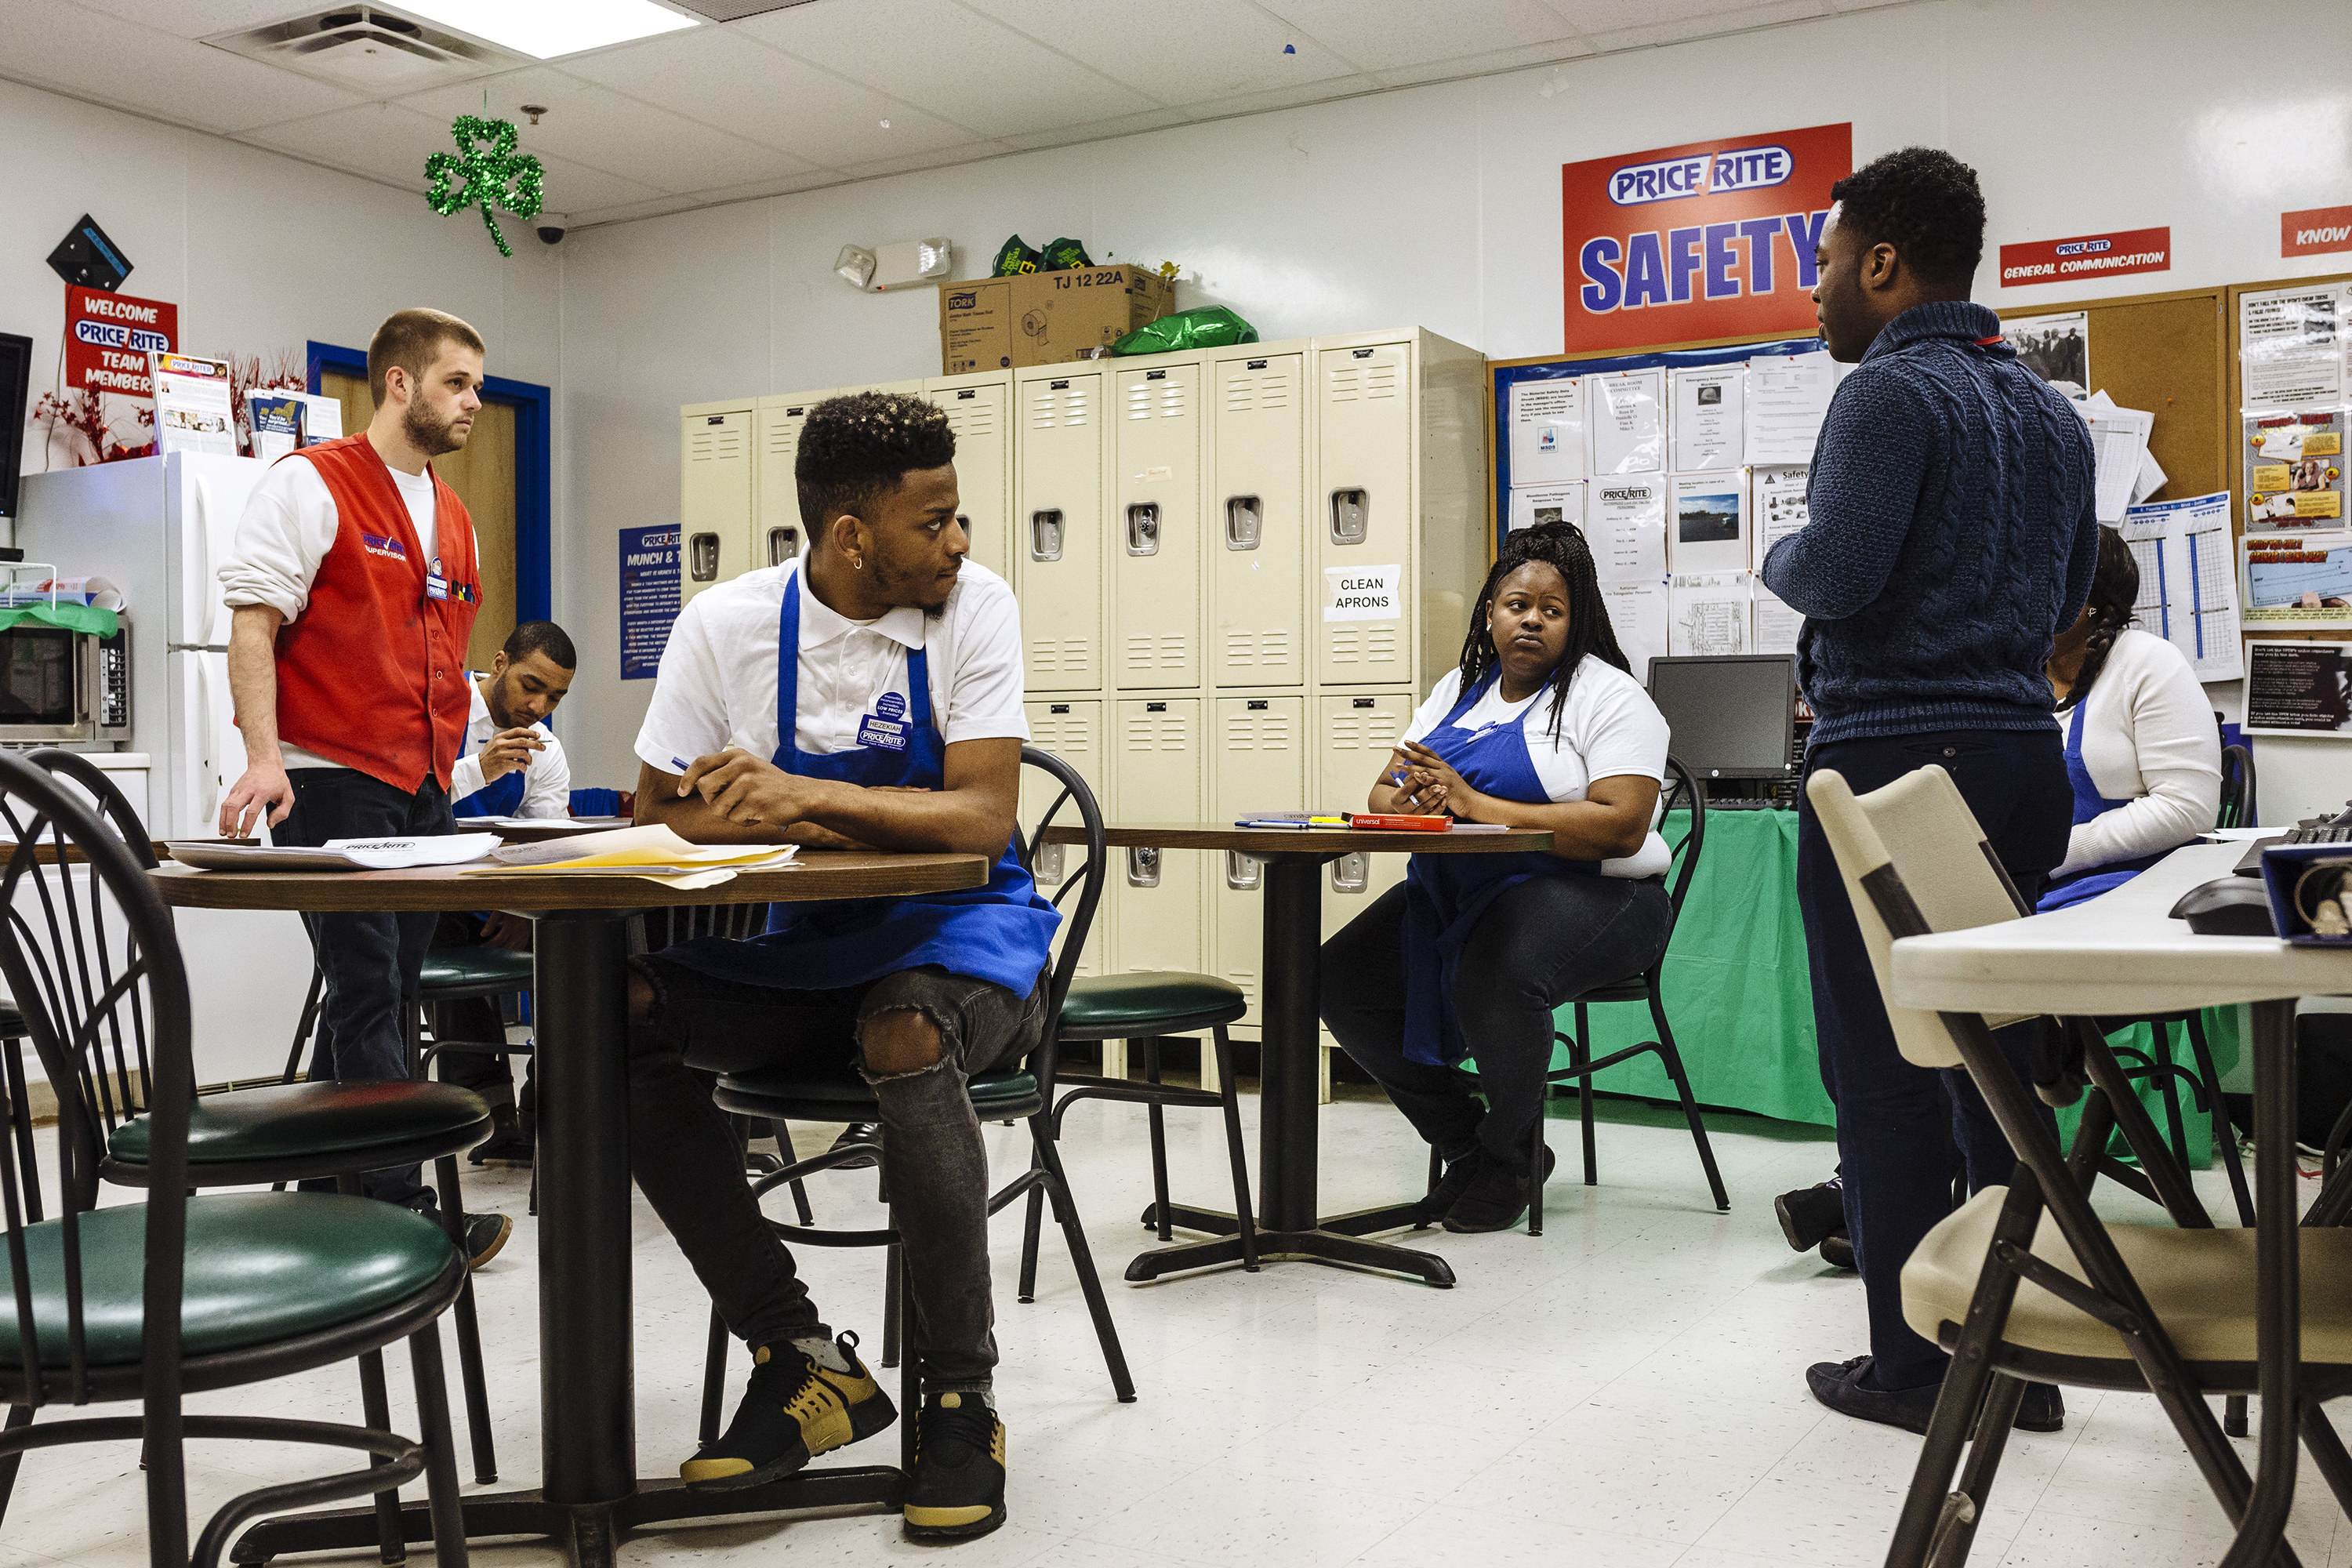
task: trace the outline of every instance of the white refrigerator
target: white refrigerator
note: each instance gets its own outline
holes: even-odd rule
[[[131,735],[124,749],[148,758],[143,805],[152,837],[213,837],[222,796],[246,766],[226,671],[230,614],[223,601],[217,569],[264,464],[249,458],[177,453],[24,477],[16,541],[28,561],[49,563],[64,576],[105,576],[124,591],[130,633]],[[312,969],[307,937],[293,913],[181,910],[174,916],[190,976],[198,1082],[209,1084],[273,1076],[283,1068]]]

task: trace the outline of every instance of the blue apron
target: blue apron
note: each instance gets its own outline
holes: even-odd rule
[[[1451,994],[1458,960],[1489,904],[1507,889],[1535,878],[1597,874],[1600,863],[1573,861],[1539,852],[1412,856],[1409,862],[1403,931],[1405,991],[1404,1052],[1409,1059],[1440,1065],[1457,1062],[1471,1054],[1459,1031]],[[1550,797],[1533,764],[1524,734],[1526,721],[1544,703],[1531,700],[1517,718],[1469,731],[1457,723],[1498,678],[1491,676],[1461,696],[1444,721],[1419,742],[1443,758],[1471,787],[1498,799],[1546,805]]]
[[[2162,851],[2089,868],[2050,883],[2035,907],[2042,911],[2056,910],[2091,899],[2124,884],[2163,858]],[[2074,706],[2063,754],[2073,798],[2073,825],[2080,826],[2128,803],[2101,797],[2082,758],[2084,700]]]
[[[470,795],[452,803],[452,813],[459,818],[501,816],[515,816],[519,812],[527,789],[526,769],[519,768],[510,771]],[[464,756],[472,745],[470,720],[461,735],[459,756]],[[468,671],[465,679],[473,680],[473,673]]]
[[[668,957],[717,978],[782,989],[835,991],[929,963],[1028,995],[1047,963],[1059,912],[1037,893],[1009,843],[985,887],[882,900],[779,902],[772,905],[766,935],[747,941],[700,940],[669,950]],[[835,753],[803,752],[796,746],[800,577],[796,571],[788,582],[780,616],[777,722],[780,742],[772,761],[798,776],[836,780],[862,787],[903,786],[937,790],[944,786],[944,737],[933,724],[925,649],[908,650],[908,673],[911,711],[896,692],[884,692],[860,724],[856,748]]]

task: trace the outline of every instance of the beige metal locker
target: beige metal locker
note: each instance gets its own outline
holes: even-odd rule
[[[1202,700],[1194,696],[1121,700],[1111,705],[1114,715],[1110,820],[1118,822],[1200,822],[1204,816],[1207,760]],[[1118,909],[1112,970],[1122,973],[1152,970],[1201,971],[1207,856],[1198,851],[1134,849],[1115,850],[1112,879]]]
[[[681,595],[686,600],[747,568],[744,542],[749,536],[754,479],[752,459],[753,402],[742,400],[687,405],[681,409]]]
[[[1212,684],[1222,686],[1297,686],[1305,679],[1307,651],[1304,634],[1309,555],[1306,531],[1307,408],[1304,344],[1234,350],[1207,365],[1212,383],[1212,478],[1206,509]]]
[[[1366,809],[1370,786],[1412,716],[1418,700],[1407,691],[1328,694],[1318,698],[1318,794],[1311,808],[1320,811],[1360,811]],[[1344,857],[1328,868],[1322,902],[1322,931],[1327,939],[1368,907],[1370,900],[1402,879],[1407,862],[1404,855]]]
[[[1212,822],[1234,821],[1252,812],[1310,809],[1307,795],[1307,757],[1311,737],[1307,725],[1307,701],[1303,696],[1269,694],[1223,696],[1216,700],[1215,755],[1212,766]],[[1212,973],[1240,985],[1252,1007],[1239,1026],[1256,1028],[1263,948],[1263,868],[1251,857],[1222,852],[1211,858]]]
[[[1059,366],[1016,374],[1016,555],[1013,583],[1021,601],[1026,646],[1025,685],[1030,692],[1099,690],[1103,686],[1107,584],[1104,463],[1103,372],[1066,371]]]
[[[1028,700],[1025,710],[1033,743],[1070,763],[1090,788],[1108,821],[1103,705],[1099,700]],[[1041,893],[1051,900],[1083,863],[1084,850],[1080,847],[1043,846],[1038,850],[1034,875]],[[1077,973],[1093,976],[1104,973],[1103,955],[1109,951],[1112,902],[1107,883],[1080,958]],[[1034,829],[1058,792],[1040,770],[1023,768],[1018,817],[1024,833]],[[1081,826],[1084,820],[1072,802],[1056,813],[1055,826]],[[1068,914],[1076,910],[1076,892],[1058,905]],[[1055,938],[1055,953],[1060,955],[1067,925]]]
[[[933,378],[922,384],[925,396],[944,409],[956,439],[955,465],[960,499],[960,516],[971,542],[971,559],[1011,580],[1012,433],[1011,425],[1012,387],[1010,372],[1000,370],[954,377]]]
[[[811,407],[833,393],[814,391],[758,399],[755,414],[756,443],[755,507],[747,541],[746,570],[780,564],[801,554],[807,547],[804,523],[800,512],[794,469],[801,433]]]
[[[1203,542],[1200,500],[1202,428],[1200,363],[1158,363],[1115,371],[1112,439],[1111,644],[1117,659],[1116,684],[1122,689],[1192,688],[1201,684],[1202,561]]]

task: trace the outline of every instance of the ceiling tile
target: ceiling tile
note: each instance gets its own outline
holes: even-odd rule
[[[542,65],[405,96],[400,103],[446,121],[459,114],[481,112],[486,93],[491,114],[517,123],[521,149],[543,157],[551,155],[608,172],[668,195],[803,173],[814,166],[805,161],[694,121]],[[534,127],[520,107],[528,102],[549,111]]]
[[[0,75],[104,104],[202,129],[226,132],[313,114],[360,101],[353,93],[171,35],[57,0],[0,0]]]
[[[1166,100],[1137,91],[950,0],[860,0],[855,5],[804,5],[745,19],[730,27],[835,73],[911,101],[986,137],[1054,127],[1143,110]]]
[[[740,34],[737,25],[697,28],[565,62],[564,74],[587,79],[826,168],[971,143],[973,132],[765,47]]]
[[[1593,46],[1579,37],[1401,67],[1389,68],[1377,72],[1377,80],[1383,87],[1400,87],[1526,68],[1588,56],[1593,52]]]
[[[1560,14],[1535,0],[1478,0],[1473,4],[1433,4],[1428,0],[1259,0],[1264,7],[1357,67],[1373,71],[1572,37],[1577,30]]]
[[[79,0],[85,7],[187,38],[199,38],[280,20],[298,14],[302,0]]]
[[[1007,146],[1016,151],[1039,150],[1169,128],[1197,121],[1201,117],[1197,108],[1187,106],[1153,110],[1142,113],[1053,130],[1011,135],[1002,138]]]
[[[1678,19],[1654,19],[1643,25],[1593,34],[1592,40],[1598,49],[1606,52],[1701,39],[1777,24],[1830,15],[1827,0],[1776,0],[1765,5],[1744,5],[1732,12],[1712,7],[1705,15],[1693,15]],[[1638,2],[1628,9],[1642,10]]]
[[[973,143],[964,147],[916,154],[907,154],[842,166],[839,174],[853,179],[866,179],[945,166],[1003,154],[1013,150],[1003,143],[990,142]]]
[[[1746,24],[1731,19],[1738,13],[1757,9],[1759,0],[1549,0],[1549,4],[1585,35],[1595,36],[1646,26],[1683,26],[1685,37],[1699,37],[1712,31],[1729,30]]]
[[[420,193],[427,189],[425,165],[431,153],[455,149],[446,121],[400,105],[372,104],[251,131],[239,137],[247,143],[364,175]],[[562,158],[540,154],[545,173],[545,200],[548,210],[562,212],[640,201],[664,194],[651,187]]]
[[[1163,102],[1184,105],[1347,76],[1353,70],[1348,62],[1271,16],[1250,0],[1186,0],[1181,26],[1172,26],[1166,0],[961,0],[965,4]]]

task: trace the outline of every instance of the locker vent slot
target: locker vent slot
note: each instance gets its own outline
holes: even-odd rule
[[[1366,401],[1394,398],[1399,394],[1397,361],[1390,360],[1371,363],[1365,366],[1364,395]]]
[[[1261,885],[1262,862],[1256,858],[1235,851],[1226,851],[1225,856],[1225,884],[1228,889],[1237,891],[1255,891]]]
[[[1364,635],[1364,658],[1368,664],[1394,664],[1400,657],[1400,634],[1394,626],[1376,623],[1367,626]]]
[[[1034,638],[1031,645],[1030,665],[1033,675],[1064,674],[1083,675],[1090,673],[1092,663],[1089,639],[1083,637],[1058,639],[1048,636]]]
[[[1262,541],[1263,506],[1262,500],[1255,495],[1229,498],[1225,506],[1225,547],[1234,551],[1250,551],[1259,549]]]
[[[1151,635],[1138,634],[1128,637],[1126,644],[1126,665],[1131,672],[1141,674],[1159,668],[1174,670],[1181,668],[1185,661],[1187,638],[1181,634]],[[1178,684],[1173,681],[1153,684]]]
[[[1087,424],[1090,414],[1092,379],[1088,378],[1084,384],[1075,385],[1068,382],[1055,382],[1032,395],[1032,428],[1037,430],[1080,427]]]
[[[1127,879],[1129,886],[1139,888],[1157,888],[1160,879],[1160,851],[1158,847],[1139,847],[1127,849]]]
[[[1331,889],[1334,893],[1361,895],[1369,886],[1369,857],[1360,852],[1340,857],[1331,863],[1330,879]]]
[[[1258,663],[1261,668],[1268,669],[1287,669],[1291,664],[1291,649],[1286,630],[1265,630],[1258,635]]]
[[[1031,547],[1033,560],[1043,562],[1059,561],[1062,557],[1064,536],[1064,514],[1057,509],[1046,509],[1033,513]]]
[[[799,430],[799,426],[794,425],[772,427],[769,430],[765,449],[770,456],[780,457],[796,456]]]
[[[1335,751],[1360,751],[1366,746],[1363,723],[1352,714],[1342,714],[1333,718],[1328,737],[1330,748]]]
[[[715,582],[719,574],[721,542],[716,532],[697,532],[688,537],[688,566],[690,580],[700,583]]]
[[[706,461],[711,459],[715,454],[715,447],[712,433],[705,429],[696,429],[690,433],[688,448],[690,461]]]
[[[1290,406],[1290,390],[1289,378],[1282,373],[1269,373],[1261,377],[1259,395],[1260,407],[1268,410],[1277,410]]]
[[[1355,665],[1362,662],[1361,634],[1358,625],[1335,624],[1328,626],[1327,652],[1330,662],[1335,665]]]
[[[779,565],[798,556],[800,552],[800,530],[791,526],[774,526],[767,531],[767,565]]]
[[[1236,371],[1228,374],[1224,381],[1224,408],[1231,413],[1247,413],[1255,406],[1256,377]]]
[[[982,438],[995,436],[994,419],[995,408],[992,403],[951,405],[947,411],[950,429],[960,437]]]
[[[1336,545],[1358,545],[1365,542],[1369,529],[1369,493],[1362,489],[1339,489],[1331,492],[1329,506],[1331,542]]]
[[[1352,403],[1360,401],[1362,395],[1360,368],[1353,363],[1330,367],[1328,372],[1327,395],[1328,401],[1334,403]]]
[[[1129,504],[1126,509],[1126,552],[1130,556],[1152,556],[1159,554],[1161,536],[1160,507],[1155,501]]]

